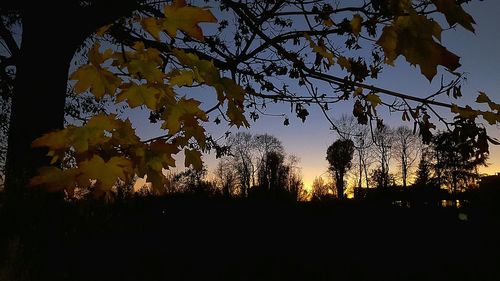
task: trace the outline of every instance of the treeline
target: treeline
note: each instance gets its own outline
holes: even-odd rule
[[[190,168],[180,172],[167,172],[162,194],[165,195],[231,198],[245,198],[274,199],[290,201],[303,201],[308,199],[308,195],[303,183],[298,157],[286,153],[282,143],[277,137],[267,134],[254,135],[244,132],[238,132],[228,136],[225,144],[218,147],[222,154],[216,166],[210,170],[205,166],[200,170]],[[134,186],[118,185],[114,188],[114,197],[109,199],[126,198],[135,195],[151,195],[152,191],[146,180],[139,179]],[[75,197],[82,198],[95,195],[87,190],[79,190],[80,194],[75,194]]]
[[[400,126],[396,128],[381,124],[374,128],[365,125],[361,125],[351,116],[344,116],[337,122],[338,139],[328,148],[327,157],[332,181],[325,181],[321,176],[314,180],[312,188],[312,199],[319,199],[332,196],[343,197],[344,187],[349,177],[351,185],[354,189],[369,188],[387,189],[393,187],[405,188],[410,187],[424,187],[447,190],[451,193],[461,192],[476,187],[479,178],[478,167],[487,164],[488,153],[480,153],[481,149],[474,145],[466,133],[458,131],[441,131],[432,136],[419,136],[417,132],[405,126]],[[468,134],[474,134],[476,129],[471,126]],[[426,139],[425,143],[421,139]],[[462,125],[467,126],[466,122]]]

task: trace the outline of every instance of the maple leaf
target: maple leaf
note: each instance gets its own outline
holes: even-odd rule
[[[104,132],[106,131],[110,132],[122,125],[120,121],[116,120],[116,115],[110,115],[101,114],[94,116],[82,127],[70,126],[62,130],[48,133],[36,139],[32,143],[32,147],[49,147],[49,155],[55,155],[59,157],[64,151],[70,147],[74,147],[77,153],[86,152],[90,147],[105,143],[109,139]]]
[[[403,55],[410,64],[420,66],[421,72],[430,82],[436,74],[438,65],[442,65],[453,71],[460,66],[459,57],[448,51],[445,47],[434,41],[434,38],[440,40],[442,30],[438,23],[423,16],[414,14],[406,16],[399,16],[391,26],[387,26],[383,28],[383,33],[377,42],[383,49],[387,63],[392,65],[399,55]]]
[[[93,117],[83,126],[74,128],[69,144],[74,147],[76,152],[86,152],[90,147],[94,147],[101,144],[107,142],[110,138],[106,136],[105,131],[111,132],[122,125],[122,122],[116,119],[116,115],[110,115],[100,114]]]
[[[361,27],[363,19],[359,14],[355,14],[350,22],[351,27],[352,31],[355,36],[359,36],[359,34],[361,31]]]
[[[232,125],[236,125],[239,129],[240,126],[249,127],[251,127],[250,126],[244,114],[244,112],[241,106],[236,105],[234,102],[230,101],[229,103],[228,101],[228,107],[226,113],[230,121],[231,126]]]
[[[460,107],[455,104],[452,104],[451,108],[451,112],[458,114],[460,117],[468,119],[474,119],[481,113],[478,111],[473,109],[469,106],[468,105],[464,108]]]
[[[174,0],[172,4],[165,6],[164,11],[165,17],[160,19],[145,19],[141,21],[141,23],[145,30],[149,32],[156,40],[160,41],[160,32],[165,30],[170,37],[176,37],[177,30],[181,30],[191,37],[200,41],[204,41],[203,33],[198,24],[202,22],[217,22],[217,20],[211,11],[197,7],[187,6],[185,0]]]
[[[349,71],[351,68],[351,64],[348,58],[347,58],[343,56],[339,56],[337,60],[337,61],[343,71],[345,69]]]
[[[44,188],[48,191],[59,191],[70,188],[74,188],[76,185],[76,177],[78,173],[78,169],[69,169],[63,170],[56,167],[51,166],[49,167],[43,167],[38,170],[38,174],[30,180],[28,185],[32,187],[38,186]]]
[[[186,148],[184,151],[185,155],[185,167],[189,167],[191,164],[195,170],[201,170],[202,168],[201,152],[195,149],[191,150]]]
[[[178,132],[181,128],[181,123],[187,123],[190,125],[198,124],[198,120],[207,121],[208,119],[204,111],[199,108],[200,102],[196,100],[192,99],[187,99],[183,97],[176,104],[172,104],[166,111],[162,118],[166,121],[162,124],[162,128],[168,129],[170,134],[174,134]]]
[[[373,93],[370,93],[366,95],[365,99],[370,102],[371,106],[374,108],[380,104],[382,102],[380,97],[377,95]]]
[[[194,80],[194,76],[195,74],[191,71],[182,70],[180,71],[176,71],[170,74],[170,85],[183,86],[192,86]]]
[[[175,167],[175,160],[171,155],[178,153],[179,149],[177,145],[167,143],[161,140],[153,141],[149,146],[148,153],[147,165],[153,169],[153,170],[161,172],[162,168],[168,169],[170,167]]]
[[[126,100],[130,107],[133,108],[143,105],[146,105],[149,109],[153,110],[157,110],[158,106],[158,102],[160,91],[157,89],[144,84],[138,85],[134,83],[130,83],[122,86],[122,92],[117,95],[116,101],[119,102]]]
[[[458,4],[456,0],[432,0],[438,11],[444,14],[449,25],[452,26],[458,23],[473,33],[475,31],[473,25],[475,22],[472,16],[463,10],[463,8]]]
[[[96,184],[104,191],[110,191],[112,186],[115,184],[118,179],[128,182],[133,174],[132,171],[132,162],[124,157],[113,157],[106,162],[98,155],[94,155],[90,160],[82,161],[79,165],[79,169],[81,173],[78,177],[78,183],[83,184],[90,185],[91,180],[97,180]]]
[[[307,33],[303,36],[306,38],[310,45],[313,51],[322,57],[327,59],[328,63],[328,65],[333,65],[334,63],[334,57],[333,53],[329,52],[324,45],[324,42],[320,40],[318,44],[317,45]]]
[[[494,125],[498,123],[500,123],[500,115],[499,113],[495,113],[487,111],[488,112],[481,112],[481,114],[484,120],[486,120],[490,125]]]
[[[476,100],[477,103],[487,103],[491,102],[490,98],[486,95],[486,93],[480,91],[478,96]]]
[[[90,91],[96,98],[100,99],[106,94],[113,95],[120,84],[122,80],[109,71],[103,68],[92,65],[84,65],[74,72],[69,78],[71,80],[78,80],[74,87],[75,93],[80,94],[90,89]]]
[[[103,62],[112,57],[112,52],[108,49],[102,55],[99,51],[99,44],[95,44],[89,52],[89,60],[91,63],[80,67],[70,75],[69,80],[77,80],[74,89],[75,93],[80,94],[90,89],[90,91],[96,98],[100,99],[106,94],[113,95],[120,84],[121,84],[122,80],[114,75],[112,72],[100,66]]]

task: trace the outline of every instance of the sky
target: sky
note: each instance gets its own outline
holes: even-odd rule
[[[461,66],[458,71],[467,72],[467,82],[462,87],[463,98],[458,101],[452,101],[461,105],[472,105],[479,91],[485,91],[493,101],[500,102],[500,55],[498,49],[500,42],[499,23],[497,17],[500,10],[500,1],[491,0],[482,2],[474,1],[464,6],[465,10],[473,16],[476,22],[476,30],[474,34],[460,27],[443,33],[442,42],[449,50],[461,57]],[[287,153],[299,156],[304,183],[306,187],[310,186],[315,177],[325,174],[328,164],[325,158],[327,147],[335,140],[336,136],[330,129],[330,125],[319,109],[313,106],[308,109],[310,114],[304,123],[290,114],[290,126],[283,126],[284,117],[270,117],[262,116],[255,122],[250,122],[250,129],[241,130],[256,134],[268,133],[275,136],[282,141]],[[431,83],[421,74],[419,69],[408,64],[404,59],[399,58],[395,67],[386,66],[383,72],[376,81],[368,82],[380,87],[402,92],[411,95],[425,97],[439,86],[439,73]],[[134,124],[143,138],[153,137],[157,135],[158,129],[150,125],[145,114],[137,111]],[[500,171],[500,146],[490,146],[490,153],[489,166],[480,169],[481,173],[493,174]],[[216,137],[221,136],[227,131],[236,132],[236,129],[210,123],[205,128]],[[402,125],[401,114],[393,115],[387,112],[382,112],[385,122],[392,127]],[[339,118],[343,113],[352,114],[352,103],[335,107],[332,112],[335,118]],[[203,157],[209,171],[213,171],[217,160],[213,154],[208,154]],[[489,135],[500,139],[500,131],[498,126],[487,126]],[[275,107],[269,111],[279,113],[290,113],[289,105]],[[178,157],[178,166],[182,166],[183,161],[182,157]],[[448,110],[440,111],[446,116],[450,116]],[[406,122],[407,126],[412,127],[413,123]],[[443,28],[447,27],[447,23],[442,23]],[[451,100],[441,99],[446,103]],[[200,95],[206,90],[201,90]]]

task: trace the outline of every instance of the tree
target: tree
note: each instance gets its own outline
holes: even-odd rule
[[[477,167],[481,165],[486,165],[488,154],[481,153],[481,149],[473,145],[469,135],[482,134],[486,134],[485,129],[476,129],[471,120],[458,120],[457,123],[464,128],[464,130],[456,129],[450,132],[443,132],[437,135],[433,141],[436,162],[434,166],[438,181],[439,186],[444,185],[448,187],[451,192],[455,192],[463,190],[479,178],[477,171]],[[475,133],[473,130],[479,130]]]
[[[419,154],[419,147],[418,138],[408,127],[404,126],[399,126],[394,132],[394,152],[396,157],[399,158],[399,163],[401,170],[401,177],[404,189],[407,187],[407,182],[409,174],[412,169],[413,165],[417,159]]]
[[[226,197],[230,197],[234,195],[236,190],[237,175],[235,170],[231,165],[231,161],[227,158],[222,158],[218,163],[215,172],[216,177],[216,181],[218,185],[222,191],[222,195]]]
[[[155,186],[162,186],[161,168],[172,167],[171,155],[184,151],[187,160],[185,164],[201,168],[200,152],[208,146],[203,124],[209,120],[208,114],[219,111],[229,125],[249,126],[243,111],[247,109],[254,120],[268,101],[289,102],[297,117],[303,121],[308,117],[308,104],[318,104],[327,117],[334,103],[349,100],[354,103],[353,114],[363,124],[377,118],[376,107],[382,104],[381,94],[402,101],[405,106],[386,105],[401,113],[404,120],[413,119],[419,127],[421,136],[428,142],[433,125],[425,108],[436,106],[447,107],[456,115],[475,121],[479,115],[492,124],[499,123],[498,105],[481,92],[477,102],[489,104],[491,112],[435,101],[433,97],[450,93],[459,97],[461,76],[452,71],[450,80],[431,98],[416,97],[366,84],[367,77],[377,78],[384,64],[392,64],[402,54],[410,64],[419,65],[422,74],[430,80],[435,76],[439,65],[454,71],[459,67],[459,58],[436,41],[443,30],[433,18],[443,15],[451,26],[459,24],[469,30],[474,30],[472,17],[464,11],[459,2],[434,0],[408,1],[395,5],[390,1],[377,1],[331,5],[325,1],[283,1],[264,3],[257,1],[241,2],[220,0],[221,13],[230,13],[237,25],[230,29],[227,20],[219,20],[218,36],[204,37],[198,22],[215,22],[215,18],[209,10],[188,6],[181,0],[164,5],[147,1],[72,1],[60,3],[9,1],[1,5],[2,26],[1,35],[12,56],[7,65],[14,65],[16,70],[14,82],[7,162],[7,185],[12,190],[22,188],[37,169],[53,162],[57,167],[62,153],[75,148],[75,143],[55,143],[61,135],[72,136],[101,131],[104,136],[115,133],[114,137],[98,144],[105,150],[95,149],[94,142],[74,169],[67,172],[56,167],[42,169],[40,176],[31,183],[54,189],[69,188],[77,181],[82,185],[88,185],[86,178],[98,179],[98,188],[107,192],[117,178],[128,181],[134,173],[147,174]],[[92,33],[96,41],[110,41],[112,49],[103,51],[97,43],[89,51],[90,63],[82,65],[69,77],[76,81],[74,92],[89,92],[98,98],[109,96],[132,107],[142,105],[151,110],[152,121],[162,121],[165,135],[140,143],[126,121],[120,122],[115,115],[99,116],[87,123],[106,123],[108,127],[96,126],[79,130],[72,128],[49,135],[51,131],[63,128],[65,99],[69,64],[77,50]],[[215,88],[217,101],[214,107],[204,109],[196,99],[184,98],[171,89],[180,86],[209,86]],[[46,31],[56,29],[62,22],[73,28],[69,35],[54,38],[50,44],[44,44]],[[483,134],[469,137],[482,151],[488,150],[481,144],[489,138]],[[20,49],[12,35],[16,24],[22,28]],[[323,94],[317,85],[322,83],[334,86],[333,94]],[[83,170],[90,165],[102,167],[106,176]],[[51,65],[51,71],[39,71],[31,65],[35,61],[42,65]],[[292,82],[303,88],[296,92],[290,91]],[[333,44],[345,40],[344,51]],[[44,133],[44,138],[37,141],[33,150],[30,144]],[[13,24],[7,24],[6,17],[14,18]],[[125,152],[110,147],[128,147]],[[280,83],[280,78],[290,77],[286,83]],[[303,26],[305,30],[296,30],[292,26]],[[48,146],[50,157],[44,157]],[[307,56],[311,49],[316,56]],[[332,21],[341,16],[343,21]]]
[[[351,167],[351,162],[353,157],[354,149],[354,143],[350,140],[338,140],[328,147],[326,160],[327,159],[329,163],[329,171],[334,175],[335,179],[336,187],[337,191],[337,195],[340,199],[344,198],[344,177],[346,173]]]
[[[371,164],[371,160],[370,149],[373,144],[373,140],[370,134],[369,128],[367,125],[359,124],[353,116],[346,115],[342,115],[340,119],[336,121],[339,136],[343,139],[349,139],[353,141],[355,150],[357,154],[358,178],[358,187],[362,187],[363,173],[364,176],[366,188],[369,188],[369,180],[368,169]]]
[[[431,173],[432,167],[432,153],[429,148],[430,147],[427,146],[423,147],[418,166],[416,174],[415,186],[422,187],[430,186],[432,177]]]
[[[322,177],[315,177],[312,184],[311,199],[313,201],[317,201],[322,200],[328,197],[330,193],[330,191],[333,195],[333,191],[331,187],[331,185],[324,181]]]
[[[381,184],[376,186],[385,188],[389,186],[389,172],[391,152],[394,142],[394,134],[392,129],[387,126],[382,124],[378,124],[377,128],[373,133],[373,150],[376,156],[375,157],[379,163],[379,167],[377,173],[377,178],[381,179]]]
[[[248,191],[252,185],[255,185],[255,176],[254,153],[253,149],[254,147],[253,136],[249,133],[237,132],[236,134],[229,136],[228,143],[230,147],[230,151],[232,158],[232,164],[235,168],[238,177],[241,190],[241,194],[244,198],[248,195]]]

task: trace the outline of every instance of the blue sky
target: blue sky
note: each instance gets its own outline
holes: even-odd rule
[[[467,83],[463,85],[462,90],[464,97],[458,101],[451,101],[463,105],[472,105],[479,91],[484,91],[495,101],[500,102],[500,55],[498,51],[500,44],[500,25],[497,18],[500,11],[500,1],[491,0],[482,2],[476,1],[464,6],[465,10],[473,16],[477,24],[475,34],[471,33],[460,27],[443,33],[442,42],[448,49],[461,57],[461,66],[458,70],[467,73]],[[306,186],[310,185],[315,177],[325,173],[327,166],[325,156],[327,147],[334,141],[335,136],[330,129],[330,125],[318,108],[313,106],[308,109],[310,114],[304,124],[290,112],[289,105],[278,105],[268,107],[270,113],[288,113],[290,118],[290,126],[283,126],[284,117],[270,117],[262,116],[255,122],[251,122],[251,127],[248,131],[255,134],[264,133],[272,134],[279,138],[283,143],[287,152],[298,156],[301,160],[300,164]],[[380,87],[413,95],[424,97],[433,92],[439,85],[441,70],[431,83],[421,74],[419,69],[408,64],[403,58],[399,58],[395,67],[386,66],[379,79],[370,83]],[[143,138],[153,137],[158,134],[157,128],[151,126],[147,120],[147,114],[136,111],[134,124]],[[486,173],[500,172],[500,147],[491,147],[490,166],[479,171]],[[235,132],[237,128],[230,128],[226,126],[209,123],[206,129],[216,137],[222,135],[228,130]],[[400,113],[392,115],[388,112],[380,111],[386,123],[392,126],[398,126],[402,124]],[[336,106],[332,111],[337,119],[343,113],[352,114],[352,103]],[[214,155],[207,155],[203,157],[211,171],[214,167],[216,162]],[[500,131],[498,126],[487,126],[488,131],[491,136],[500,138]],[[210,89],[202,89],[190,94],[199,95],[214,95]],[[445,116],[451,116],[448,109],[439,110]],[[178,157],[178,167],[182,167],[183,163],[182,157]],[[446,23],[442,23],[443,28],[449,27]],[[445,102],[450,102],[449,98],[441,100]],[[408,122],[409,128],[414,125]],[[206,104],[207,109],[212,105]]]

